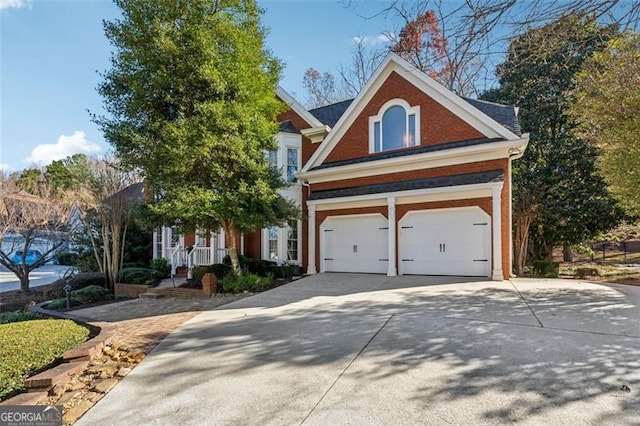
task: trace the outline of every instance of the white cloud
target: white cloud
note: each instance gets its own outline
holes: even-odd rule
[[[4,170],[5,171],[9,171],[10,167],[8,164],[4,163],[0,163],[0,171]]]
[[[56,144],[41,144],[37,146],[32,150],[31,155],[27,158],[27,162],[39,164],[48,164],[55,160],[59,160],[78,153],[83,153],[88,155],[95,154],[103,150],[99,145],[86,139],[86,134],[82,131],[75,131],[72,135],[68,136],[64,135],[60,135]]]
[[[360,43],[364,45],[371,46],[375,46],[383,44],[393,40],[395,38],[393,34],[389,33],[381,33],[381,34],[369,36],[358,36],[352,37],[351,41],[356,44]]]
[[[0,0],[0,10],[9,9],[13,8],[17,9],[30,6],[31,2],[30,0]]]

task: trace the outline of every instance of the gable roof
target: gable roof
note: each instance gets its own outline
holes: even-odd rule
[[[500,104],[487,101],[462,97],[465,101],[511,131],[517,136],[521,136],[522,134],[517,114],[517,108],[511,105]]]
[[[504,140],[519,140],[520,136],[482,111],[478,106],[487,111],[500,112],[499,116],[506,116],[505,110],[495,108],[482,102],[471,103],[453,93],[394,53],[390,52],[359,94],[348,106],[334,125],[334,129],[322,143],[302,169],[300,173],[304,173],[318,166],[324,161],[371,99],[390,75],[395,72],[461,119],[488,138],[500,138]]]
[[[322,127],[323,124],[290,95],[282,87],[278,86],[276,91],[276,95],[292,109],[296,113],[306,122],[308,123],[310,127]]]
[[[326,125],[333,128],[336,123],[342,116],[349,106],[352,103],[353,99],[349,99],[343,101],[321,107],[310,109],[309,112],[321,122]]]

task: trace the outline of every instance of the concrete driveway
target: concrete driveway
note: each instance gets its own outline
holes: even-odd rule
[[[128,376],[79,421],[79,425],[181,424],[198,425],[227,424],[323,425],[332,424],[489,424],[518,422],[524,424],[637,424],[640,420],[640,287],[605,285],[563,280],[517,280],[498,283],[439,277],[389,277],[370,275],[320,274],[199,315],[168,337]]]

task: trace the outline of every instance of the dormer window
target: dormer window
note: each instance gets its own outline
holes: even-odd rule
[[[370,117],[369,122],[369,139],[370,153],[380,152],[405,148],[420,145],[419,112],[419,106],[412,107],[405,101],[401,99],[394,99],[385,103],[380,109],[377,116]]]

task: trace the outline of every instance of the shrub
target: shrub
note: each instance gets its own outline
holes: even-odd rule
[[[130,267],[128,268],[122,268],[120,272],[119,278],[119,282],[123,283],[132,284],[145,284],[149,285],[158,282],[163,276],[157,271],[153,269],[137,267]]]
[[[546,278],[557,278],[559,273],[559,263],[557,262],[546,260],[538,260],[533,262],[533,273],[538,276],[542,276]]]
[[[588,276],[599,276],[600,274],[597,268],[583,267],[579,268],[577,268],[575,272],[575,276],[580,279],[583,279]]]
[[[0,400],[6,399],[24,390],[23,377],[32,375],[47,368],[60,359],[63,353],[85,341],[89,335],[89,330],[69,320],[60,320],[44,319],[35,321],[24,321],[0,325],[0,383]]]
[[[221,280],[231,273],[231,266],[226,264],[213,264],[206,267],[206,272],[210,273],[214,273],[218,280]]]
[[[71,307],[75,306],[107,300],[111,300],[112,296],[105,287],[92,285],[78,290],[71,291]],[[47,308],[56,310],[61,309],[65,309],[67,306],[66,296],[54,300],[46,306]]]
[[[146,268],[146,266],[144,263],[140,262],[126,262],[122,264],[122,269],[137,268]]]
[[[35,313],[30,312],[21,310],[5,312],[0,313],[0,324],[4,324],[24,321],[37,319],[41,319],[41,316]]]
[[[207,271],[207,267],[205,266],[197,266],[192,269],[192,282],[195,283],[199,283],[201,284],[203,276]]]
[[[258,292],[266,290],[270,288],[273,280],[273,276],[269,275],[266,277],[259,276],[255,274],[245,274],[236,276],[230,274],[218,282],[219,287],[221,292],[229,293]]]
[[[161,279],[169,277],[171,269],[169,262],[163,258],[157,258],[152,260],[150,267],[155,270],[159,273]]]
[[[238,255],[240,267],[245,273],[256,274],[265,277],[274,272],[272,268],[277,267],[277,262],[266,260],[251,258],[246,257],[241,255]],[[227,265],[231,265],[230,258],[228,254],[223,260],[223,263]]]
[[[57,259],[59,265],[72,266],[77,266],[79,262],[79,255],[76,253],[62,253],[58,254]]]
[[[105,274],[97,272],[83,272],[73,276],[69,283],[71,286],[72,291],[91,286],[99,286],[104,287],[106,280]],[[65,281],[63,278],[54,283],[55,285],[49,290],[45,291],[43,295],[45,300],[66,297],[66,294],[63,288]]]

